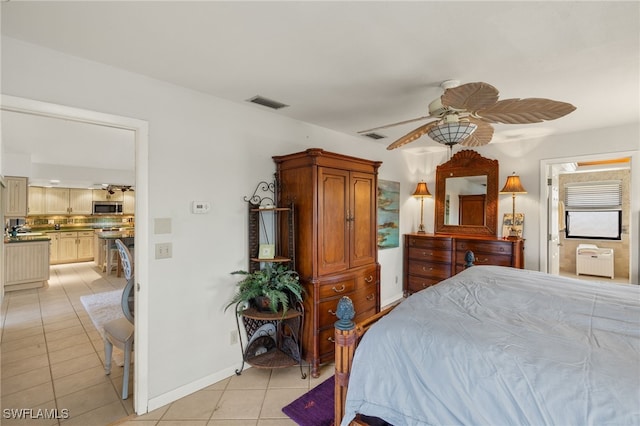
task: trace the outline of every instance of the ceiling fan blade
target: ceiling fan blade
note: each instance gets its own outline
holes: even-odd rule
[[[407,134],[394,142],[387,147],[387,150],[391,150],[399,147],[411,142],[419,138],[428,132],[432,127],[436,125],[439,121],[436,120],[419,127],[412,131]]]
[[[471,135],[460,142],[460,145],[471,147],[483,146],[488,144],[492,139],[494,132],[493,127],[488,123],[479,119],[469,117],[470,122],[477,125],[476,129]]]
[[[525,124],[536,123],[548,120],[553,120],[564,116],[570,113],[577,108],[571,104],[542,98],[531,98],[521,99],[515,98],[511,99],[502,100],[491,106],[474,112],[474,114],[486,121],[495,123],[514,124]]]
[[[464,110],[473,111],[487,108],[495,104],[498,100],[499,93],[496,88],[487,83],[481,82],[474,82],[461,85],[457,87],[446,89],[444,93],[441,97],[441,101],[444,106],[460,110]]]
[[[390,124],[373,128],[365,130],[360,131],[356,132],[360,134],[364,133],[367,133],[373,131],[387,128],[392,127],[399,125],[405,124],[430,118],[430,116],[422,116],[424,117],[420,117],[403,121]]]

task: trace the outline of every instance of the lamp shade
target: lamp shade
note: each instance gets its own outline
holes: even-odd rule
[[[426,182],[422,181],[420,182],[419,182],[414,193],[413,194],[414,197],[430,197],[432,196],[429,191]]]
[[[428,132],[428,136],[437,142],[445,145],[452,146],[460,142],[468,137],[477,129],[477,125],[469,122],[459,121],[454,122],[446,122],[433,127]]]
[[[514,173],[506,179],[507,180],[504,186],[500,192],[502,194],[526,194],[527,192],[522,185],[519,176]]]

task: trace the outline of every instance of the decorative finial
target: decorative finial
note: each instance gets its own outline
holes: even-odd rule
[[[355,316],[355,311],[352,300],[348,296],[344,296],[339,300],[336,311],[336,315],[338,319],[335,324],[335,328],[342,330],[348,330],[353,329],[355,325],[353,321],[352,321]]]

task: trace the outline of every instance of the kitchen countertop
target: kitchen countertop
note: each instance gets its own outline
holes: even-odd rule
[[[20,243],[31,242],[46,241],[50,241],[50,237],[46,235],[19,235],[15,237],[5,237],[4,243]]]
[[[130,238],[134,238],[135,234],[133,230],[128,230],[130,231],[104,231],[97,234],[98,238],[102,239],[106,239],[111,240],[109,239]]]

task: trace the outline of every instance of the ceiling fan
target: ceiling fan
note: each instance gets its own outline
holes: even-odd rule
[[[429,104],[429,115],[357,132],[363,134],[377,130],[431,118],[435,120],[416,128],[391,144],[386,149],[391,150],[412,142],[426,134],[437,142],[451,147],[456,144],[472,147],[486,145],[492,140],[494,129],[490,123],[519,124],[528,124],[557,119],[570,113],[576,109],[572,104],[541,98],[510,99],[498,100],[499,91],[490,84],[482,82],[474,82],[461,85],[455,80],[447,80],[440,85],[444,90],[443,95]]]

